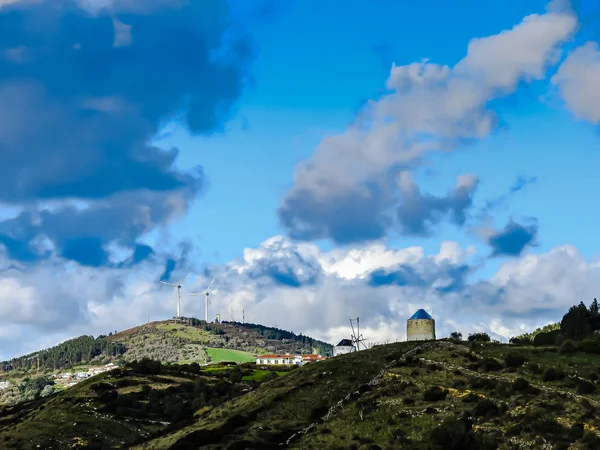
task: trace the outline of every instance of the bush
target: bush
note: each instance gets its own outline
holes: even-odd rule
[[[448,392],[444,389],[438,386],[433,386],[425,391],[423,395],[424,400],[427,401],[439,401],[444,400],[447,396]]]
[[[485,372],[497,371],[502,369],[503,367],[501,363],[497,360],[493,358],[486,358],[479,362],[479,364],[481,369]]]
[[[578,380],[577,383],[577,393],[580,394],[590,394],[595,392],[596,388],[594,384],[589,381],[585,380]]]
[[[572,341],[568,340],[566,340],[561,346],[559,350],[560,355],[561,354],[572,354],[576,352],[577,350],[575,346]]]
[[[551,331],[538,333],[533,339],[533,346],[553,346],[557,345],[560,338],[561,332],[560,330],[553,330]]]
[[[497,416],[499,412],[498,406],[492,401],[488,399],[483,399],[478,402],[472,411],[473,416],[478,417],[484,417],[489,418]]]
[[[556,381],[561,380],[565,377],[565,373],[560,369],[552,367],[550,367],[545,370],[543,374],[543,381]]]
[[[468,341],[471,342],[490,342],[491,340],[490,336],[486,333],[470,333],[468,337]]]
[[[530,372],[534,374],[540,374],[542,373],[542,369],[541,368],[538,364],[534,363],[530,364],[527,367]]]
[[[586,339],[582,341],[579,345],[579,350],[585,353],[592,354],[600,354],[600,340],[597,338],[589,338],[591,339]]]
[[[526,391],[530,388],[530,384],[526,379],[522,378],[518,378],[514,380],[513,385],[513,389],[516,391]]]
[[[526,359],[524,355],[520,353],[511,352],[504,356],[504,361],[506,366],[509,367],[521,367],[526,361]]]

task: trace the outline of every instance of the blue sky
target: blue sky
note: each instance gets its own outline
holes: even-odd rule
[[[318,15],[312,2],[294,2],[276,7],[270,18],[250,27],[258,50],[253,69],[256,85],[239,100],[239,109],[226,134],[207,138],[193,138],[182,132],[165,141],[182,149],[179,164],[183,167],[203,164],[211,185],[205,195],[175,228],[182,235],[198,239],[203,257],[213,262],[224,262],[237,256],[244,246],[255,246],[270,236],[285,233],[278,222],[276,211],[298,161],[308,156],[324,136],[342,131],[365,99],[376,98],[388,75],[392,62],[401,65],[427,58],[437,63],[452,65],[464,56],[466,46],[473,37],[494,34],[515,25],[526,15],[545,11],[546,1],[521,3],[498,0],[480,4],[468,0],[443,6],[436,2],[373,2],[369,7],[362,1],[347,2],[342,12],[336,2],[319,2]],[[434,158],[433,165],[437,174],[421,177],[431,192],[442,193],[458,173],[476,173],[483,181],[476,199],[480,204],[504,194],[520,174],[538,179],[521,195],[517,194],[493,218],[499,222],[505,221],[510,215],[537,217],[541,223],[538,251],[546,251],[557,244],[572,243],[590,258],[597,250],[585,244],[594,236],[599,213],[588,207],[594,194],[595,162],[599,161],[597,129],[589,123],[573,121],[572,114],[555,100],[550,107],[539,99],[547,93],[547,80],[523,88],[508,99],[501,99],[498,112],[504,126],[485,141],[465,146],[455,153]],[[423,245],[432,250],[438,247],[441,239],[453,239],[465,244],[478,241],[449,226],[432,239],[391,239],[391,245]]]
[[[0,1],[0,359],[84,333],[93,334],[135,326],[147,317],[170,318],[174,297],[157,282],[195,272],[186,290],[199,290],[217,276],[211,314],[228,308],[230,299],[254,321],[282,327],[332,341],[346,337],[347,315],[360,315],[372,340],[404,339],[404,321],[420,306],[435,312],[440,333],[485,331],[500,339],[561,318],[570,304],[591,301],[600,287],[596,200],[600,113],[600,10],[590,1],[386,1],[329,1],[249,2],[242,1],[88,0]],[[186,296],[183,310],[201,318],[203,306]],[[83,293],[57,286],[58,279],[77,287]]]

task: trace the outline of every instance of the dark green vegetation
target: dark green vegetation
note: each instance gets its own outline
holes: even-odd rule
[[[281,370],[277,373],[266,370],[255,370],[249,366],[215,365],[204,368],[195,363],[166,365],[155,361],[143,360],[87,380],[61,393],[5,407],[0,409],[0,448],[15,449],[41,448],[46,449],[81,448],[122,448],[177,429],[194,422],[194,413],[203,414],[256,386],[270,374],[276,378],[287,374]]]
[[[600,356],[581,353],[560,354],[556,348],[522,347],[497,344],[459,343],[439,341],[424,344],[402,343],[376,347],[370,350],[342,356],[294,370],[289,375],[275,379],[204,414],[194,423],[136,447],[140,449],[265,449],[275,448],[385,450],[399,448],[431,450],[438,449],[599,449],[600,399],[597,381],[600,375]]]
[[[445,341],[425,343],[397,343],[337,357],[284,372],[282,367],[258,367],[253,364],[219,364],[202,367],[195,363],[166,365],[149,361],[127,365],[113,372],[85,381],[66,391],[0,410],[0,448],[74,448],[115,448],[131,446],[138,449],[267,449],[275,448],[385,450],[399,448],[431,450],[440,449],[600,449],[600,355],[584,353],[576,348],[573,352],[564,353],[555,348]]]
[[[595,298],[587,308],[583,302],[571,307],[568,312],[564,315],[560,323],[549,324],[530,333],[523,334],[512,338],[509,342],[520,345],[527,345],[532,344],[536,346],[560,346],[567,340],[581,341],[582,346],[587,347],[586,351],[590,351],[596,353],[600,353],[600,347],[593,338],[598,336],[600,332],[600,306]]]
[[[115,342],[111,342],[101,337],[95,339],[91,336],[82,336],[64,342],[52,348],[13,359],[4,363],[4,365],[8,365],[14,370],[25,371],[30,370],[47,369],[51,370],[62,369],[73,366],[82,362],[95,362],[102,363],[101,359],[108,357],[116,357],[125,353],[126,349],[121,343]]]

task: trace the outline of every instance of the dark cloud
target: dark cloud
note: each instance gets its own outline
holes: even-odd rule
[[[431,289],[435,291],[439,294],[444,294],[459,293],[464,291],[468,285],[467,280],[468,275],[472,272],[473,268],[466,264],[445,262],[441,263],[435,263],[430,260],[423,260],[414,265],[402,264],[398,266],[384,269],[379,269],[372,271],[369,275],[368,285],[372,287],[390,286],[409,287],[413,287],[423,289]]]
[[[55,0],[39,2],[18,2],[0,8],[0,202],[24,208],[18,217],[0,222],[0,240],[14,257],[27,261],[36,260],[30,242],[41,235],[50,238],[59,254],[86,265],[106,265],[108,260],[106,245],[113,242],[138,252],[131,261],[139,262],[153,253],[147,249],[141,250],[139,239],[151,230],[184,211],[203,185],[204,176],[201,167],[187,172],[176,168],[177,149],[163,150],[151,144],[163,124],[176,119],[193,133],[208,134],[221,130],[248,78],[246,68],[252,52],[246,36],[233,33],[226,0],[200,1],[128,0],[124,2],[103,2],[108,6],[102,9],[84,9],[76,0]],[[67,199],[85,203],[81,208],[66,204]],[[42,202],[52,202],[52,209],[43,207]]]
[[[286,197],[285,202],[278,210],[279,219],[292,238],[301,240],[330,239],[337,243],[342,244],[379,239],[384,236],[385,232],[393,221],[381,212],[384,206],[381,201],[382,197],[381,191],[376,185],[363,185],[364,190],[362,194],[350,192],[349,195],[334,199],[330,202],[313,202],[314,194],[309,191],[298,189]]]
[[[511,220],[503,229],[495,233],[488,238],[488,243],[492,248],[492,256],[520,256],[524,249],[528,246],[535,245],[535,241],[538,233],[538,226],[536,222],[526,227]]]
[[[478,184],[478,179],[473,176],[463,176],[459,178],[455,187],[444,196],[435,196],[427,193],[423,194],[410,177],[408,172],[404,172],[400,182],[399,192],[394,192],[393,188],[387,189],[376,183],[362,183],[359,189],[352,189],[339,196],[333,196],[327,199],[321,198],[315,203],[314,192],[297,189],[290,190],[278,212],[280,220],[292,238],[301,240],[330,239],[336,243],[342,244],[380,239],[390,230],[394,230],[403,235],[428,236],[433,232],[432,228],[448,217],[457,227],[465,224],[467,211],[472,207],[473,196]],[[389,206],[390,200],[394,195],[400,198],[393,206]]]
[[[374,287],[391,285],[402,286],[415,286],[422,287],[427,285],[427,281],[420,277],[415,271],[413,267],[406,265],[401,265],[401,266],[392,271],[380,269],[371,272],[369,281],[369,285]]]
[[[537,177],[533,176],[519,175],[515,180],[506,193],[494,199],[487,201],[485,206],[482,211],[484,214],[488,212],[493,209],[496,209],[503,206],[507,204],[515,194],[524,190],[528,186],[537,182]]]
[[[467,210],[472,206],[474,193],[477,188],[479,182],[477,178],[472,176],[464,176],[459,178],[455,187],[445,196],[436,196],[429,194],[422,194],[419,188],[412,180],[408,178],[401,181],[402,197],[402,202],[396,211],[402,235],[429,236],[432,232],[432,227],[436,225],[449,216],[451,222],[458,226],[465,225]]]

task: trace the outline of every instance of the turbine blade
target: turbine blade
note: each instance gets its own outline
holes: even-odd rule
[[[177,286],[176,284],[170,283],[164,281],[160,281],[160,283],[171,286]]]
[[[187,274],[184,278],[180,280],[178,284],[182,284],[193,272],[191,272]]]
[[[214,282],[216,278],[216,277],[214,278],[213,279],[207,288],[205,292],[208,292]]]

